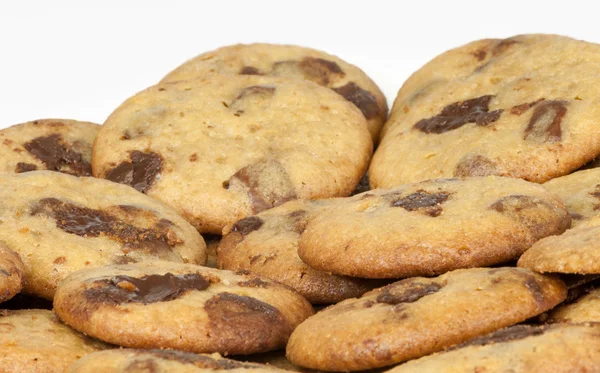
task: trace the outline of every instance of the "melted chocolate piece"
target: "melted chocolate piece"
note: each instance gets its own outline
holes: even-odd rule
[[[551,143],[560,141],[562,134],[561,126],[562,120],[567,111],[567,101],[545,101],[536,106],[536,107],[524,133],[524,139],[538,143],[550,142]]]
[[[472,53],[475,58],[479,61],[481,61],[485,59],[487,55],[487,53],[484,49],[480,49]]]
[[[239,222],[235,223],[232,229],[233,232],[238,232],[244,236],[249,234],[254,231],[259,229],[265,222],[257,216],[251,216],[238,221]]]
[[[457,177],[480,176],[496,175],[498,172],[496,164],[488,158],[481,155],[466,155],[460,160],[456,166],[453,175]]]
[[[346,75],[336,62],[327,60],[321,58],[305,57],[298,65],[303,72],[305,79],[313,81],[323,86],[329,86],[332,75],[338,75],[340,78]]]
[[[363,89],[354,82],[350,82],[343,86],[336,88],[332,88],[335,92],[343,96],[347,100],[353,103],[363,114],[367,120],[377,117],[382,117],[385,115],[378,106],[376,97],[371,93]]]
[[[194,273],[182,275],[174,275],[169,273],[162,275],[150,275],[137,278],[124,275],[116,276],[110,279],[96,281],[87,289],[84,292],[85,297],[90,301],[117,305],[127,303],[141,303],[146,304],[171,301],[180,297],[189,291],[194,290],[201,291],[206,289],[211,285],[211,281],[206,279],[203,275]]]
[[[56,226],[65,232],[84,237],[105,237],[131,248],[145,250],[154,255],[169,254],[173,252],[171,248],[183,242],[169,229],[160,221],[152,229],[140,228],[130,224],[115,216],[106,212],[76,205],[53,198],[45,198],[40,200],[32,207],[31,215],[41,215],[50,217],[56,220]]]
[[[515,106],[510,109],[510,113],[514,115],[520,115],[524,113],[534,106],[543,101],[544,101],[544,98],[543,98],[536,101]]]
[[[262,75],[258,69],[254,67],[250,66],[245,66],[240,70],[239,74],[242,75]]]
[[[520,42],[512,38],[508,38],[500,41],[492,48],[492,56],[495,57],[503,53],[511,46]]]
[[[541,304],[544,304],[545,297],[544,296],[544,292],[542,288],[537,281],[534,276],[527,276],[524,281],[524,285],[531,293],[537,302]]]
[[[44,163],[48,170],[57,171],[65,171],[62,167],[69,167],[76,176],[91,176],[91,165],[83,159],[81,154],[68,148],[61,135],[57,134],[47,136],[35,138],[29,142],[24,144],[24,148],[32,155]]]
[[[287,214],[288,221],[286,227],[291,231],[300,234],[304,231],[308,223],[308,212],[304,210],[297,210]]]
[[[21,173],[33,171],[37,170],[37,166],[36,165],[22,162],[18,162],[20,163],[17,163],[15,170],[16,173]]]
[[[424,283],[416,281],[413,279],[407,279],[385,286],[377,297],[376,301],[379,303],[383,303],[392,305],[396,305],[404,303],[413,303],[426,296],[438,292],[443,286],[437,283],[432,282],[430,283]]]
[[[142,193],[146,193],[153,185],[157,176],[161,172],[163,165],[163,159],[159,154],[152,152],[141,152],[136,150],[130,152],[130,157],[131,161],[125,161],[120,164],[111,170],[106,174],[105,178],[111,181],[131,186]]]
[[[486,126],[498,120],[503,110],[501,109],[489,112],[489,103],[494,96],[487,95],[476,98],[454,103],[447,106],[436,116],[421,120],[412,127],[426,133],[432,133],[439,134],[457,129],[468,123],[474,123],[479,126]]]
[[[433,217],[439,216],[443,210],[441,206],[448,198],[450,194],[446,192],[438,192],[434,194],[419,189],[418,191],[409,195],[396,199],[391,202],[391,207],[401,207],[408,211],[421,211]]]
[[[514,326],[500,330],[490,334],[470,340],[462,344],[456,345],[446,350],[449,351],[471,346],[483,346],[492,344],[509,342],[523,339],[532,336],[539,336],[555,326],[542,325],[538,326],[520,325],[516,325]]]

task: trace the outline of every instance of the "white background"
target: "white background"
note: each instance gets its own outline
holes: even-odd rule
[[[467,1],[329,1],[325,0],[269,1],[252,0],[202,1],[34,1],[0,0],[0,128],[26,121],[43,118],[70,118],[101,123],[126,98],[152,84],[180,63],[202,52],[233,43],[265,42],[298,44],[325,50],[361,67],[378,83],[391,102],[402,83],[413,71],[439,53],[472,40],[488,37],[507,37],[515,34],[535,32],[557,33],[600,43],[600,29],[596,1],[513,1],[491,0]]]

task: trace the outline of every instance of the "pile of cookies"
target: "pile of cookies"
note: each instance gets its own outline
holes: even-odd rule
[[[385,96],[362,70],[325,52],[294,46],[259,44],[227,46],[189,60],[152,86],[126,100],[102,125],[72,120],[37,120],[0,130],[0,372],[101,372],[294,371],[487,372],[600,372],[600,228],[600,150],[600,87],[600,45],[553,35],[523,35],[505,39],[479,40],[441,54],[412,75],[401,88],[389,115]]]

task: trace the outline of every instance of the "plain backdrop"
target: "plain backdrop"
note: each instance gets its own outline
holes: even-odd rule
[[[177,65],[202,52],[233,43],[267,42],[297,44],[324,50],[361,67],[379,84],[391,103],[404,80],[424,63],[443,51],[476,39],[537,32],[561,34],[600,43],[596,1],[384,1],[328,1],[324,0],[280,1],[149,1],[34,1],[0,0],[0,128],[39,118],[65,118],[101,122],[126,98],[155,83]]]

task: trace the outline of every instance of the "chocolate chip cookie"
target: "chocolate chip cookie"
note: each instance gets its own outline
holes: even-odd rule
[[[440,179],[405,185],[390,190],[378,189],[341,200],[328,208],[324,213],[315,215],[307,224],[300,237],[298,254],[304,262],[316,269],[343,275],[370,278],[396,278],[439,274],[453,269],[494,265],[516,259],[535,242],[543,237],[564,232],[570,225],[571,219],[562,201],[541,186],[518,179],[490,176],[455,179]]]
[[[537,274],[525,269],[511,268],[477,269],[457,270],[435,278],[412,278],[403,280],[365,294],[361,298],[347,300],[325,309],[301,324],[293,333],[287,346],[287,357],[295,364],[315,369],[338,371],[364,370],[393,364],[420,357],[484,334],[518,323],[552,308],[566,297],[567,292],[564,283],[558,279]]]
[[[506,39],[476,41],[443,54],[426,65],[402,86],[384,130],[383,137],[369,170],[371,184],[375,187],[392,187],[400,184],[442,177],[496,175],[516,177],[536,182],[544,182],[577,169],[600,154],[600,132],[595,130],[596,120],[600,114],[600,93],[597,88],[600,77],[600,45],[554,35],[522,35]]]
[[[0,172],[21,173],[36,170],[46,170],[57,171],[79,176],[91,176],[91,162],[92,144],[100,126],[93,123],[61,119],[45,119],[19,124],[0,130]]]
[[[19,254],[24,264],[27,280],[23,289],[25,293],[51,299],[59,281],[76,270],[116,263],[126,263],[155,259],[204,264],[206,260],[205,244],[202,238],[194,228],[171,208],[127,186],[89,177],[77,177],[58,172],[42,171],[34,171],[20,174],[6,173],[0,175],[0,241],[4,241],[9,248]]]
[[[72,363],[83,356],[90,353],[108,348],[105,344],[87,337],[62,324],[51,311],[43,310],[32,310],[12,311],[0,310],[0,372],[6,373],[19,372],[25,373],[32,372],[65,372]]]
[[[1,303],[10,299],[21,291],[25,279],[24,276],[25,269],[23,263],[17,253],[7,248],[5,244],[0,241],[0,303]]]
[[[369,290],[382,285],[377,282],[361,279],[335,275],[314,269],[303,262],[298,255],[298,245],[301,235],[312,216],[319,213],[325,213],[327,207],[335,203],[336,199],[329,200],[303,201],[291,201],[280,206],[241,220],[224,230],[225,235],[218,248],[218,258],[219,268],[239,271],[244,270],[281,282],[297,291],[312,303],[321,304],[335,303],[347,298],[357,297]]]
[[[335,56],[313,49],[298,46],[257,43],[255,44],[242,44],[227,46],[200,55],[187,61],[163,78],[162,82],[185,80],[217,74],[236,75],[252,75],[271,76],[312,81],[320,85],[331,89],[356,106],[363,114],[368,122],[368,127],[374,141],[378,140],[380,131],[387,117],[388,108],[385,96],[377,86],[363,71]]]
[[[600,324],[559,324],[539,326],[517,325],[470,341],[445,351],[408,362],[388,371],[390,373],[448,373],[497,372],[528,373],[551,372],[557,373],[590,372],[600,371]]]
[[[287,371],[275,367],[261,364],[241,362],[221,357],[219,354],[203,355],[171,350],[151,350],[115,349],[86,355],[71,366],[69,373],[179,373],[214,372],[226,371],[230,373],[257,373],[278,372],[283,373]]]
[[[569,289],[569,295],[563,303],[548,313],[546,322],[600,322],[600,289],[597,282],[593,285],[584,285],[574,289]]]
[[[296,198],[310,199],[349,195],[365,172],[372,150],[372,144],[365,120],[358,109],[335,93],[312,82],[260,76],[232,76],[220,75],[204,79],[158,84],[129,99],[108,118],[94,144],[93,175],[131,186],[174,207],[202,233],[221,234],[222,228],[243,218]]]
[[[573,226],[584,220],[600,215],[600,167],[575,172],[569,175],[553,179],[543,184],[550,191],[561,198],[565,203],[573,219]]]
[[[58,288],[54,302],[55,311],[64,322],[80,331],[110,343],[136,348],[170,348],[200,353],[248,354],[273,350],[284,347],[291,333],[297,325],[314,313],[311,305],[298,294],[286,287],[266,279],[189,264],[156,261],[126,265],[118,265],[80,271],[69,276]]]

